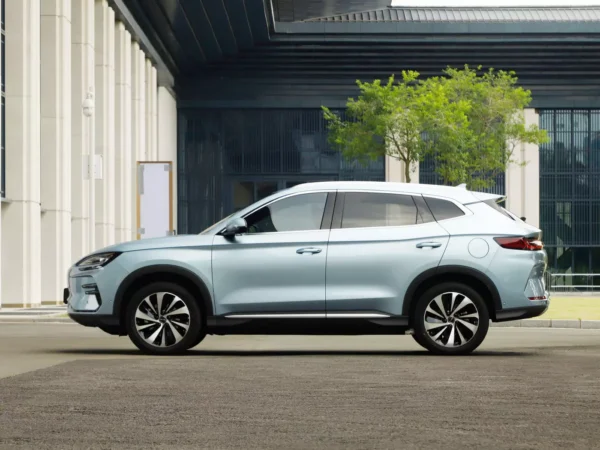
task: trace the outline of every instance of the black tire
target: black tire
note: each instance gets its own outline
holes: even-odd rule
[[[485,302],[477,291],[465,284],[453,282],[447,282],[433,287],[428,290],[418,299],[412,319],[414,330],[414,340],[432,353],[442,355],[464,355],[473,352],[483,341],[488,333],[490,320],[488,308]],[[428,312],[427,320],[425,316],[427,307],[439,296],[441,296],[441,303],[447,307],[444,312],[439,311],[437,303],[430,308],[435,314]],[[452,304],[452,293],[456,293],[454,304],[454,312],[449,315]],[[465,302],[465,306],[458,308],[465,298],[471,302]],[[431,326],[435,327],[427,331],[426,326]],[[449,344],[454,346],[444,346],[444,341]],[[476,327],[475,332],[470,330]],[[464,338],[465,343],[460,344]],[[446,318],[441,318],[443,313]],[[478,313],[478,318],[473,316]],[[444,321],[449,324],[444,326]],[[466,316],[463,320],[462,316]]]
[[[170,355],[182,353],[199,343],[204,335],[201,310],[195,298],[184,288],[176,284],[168,282],[156,282],[142,288],[135,293],[127,306],[126,317],[126,324],[128,336],[137,348],[146,354],[161,355]],[[144,300],[149,297],[153,307],[158,308],[155,302],[157,293],[167,293],[178,298],[187,307],[188,314],[177,316],[188,328],[183,335],[185,329],[179,326],[177,322],[167,323],[167,319],[161,324],[157,321],[158,326],[149,325],[154,322],[146,321],[139,322],[143,327],[144,323],[148,324],[146,335],[163,325],[166,335],[166,346],[153,345],[144,338],[142,331],[137,331],[136,322],[141,320],[136,318],[136,312]],[[173,331],[173,327],[183,337],[177,342]],[[181,308],[181,303],[177,303],[177,309]],[[170,296],[165,295],[164,299],[171,299]],[[168,317],[168,310],[162,318]],[[161,340],[161,333],[156,341]]]

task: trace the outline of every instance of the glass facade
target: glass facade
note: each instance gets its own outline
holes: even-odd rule
[[[548,131],[550,142],[540,147],[540,225],[544,234],[544,240],[549,258],[549,266],[553,272],[579,274],[600,273],[600,110],[540,110],[540,127]]]
[[[320,181],[348,180],[385,181],[385,175],[383,158],[366,166],[344,160],[337,150],[332,149],[327,140],[326,124],[321,109],[230,109],[204,110],[180,110],[179,125],[178,180],[178,215],[179,233],[198,233],[223,217],[277,191],[300,183]]]

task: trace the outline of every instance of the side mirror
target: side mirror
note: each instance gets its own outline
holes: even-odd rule
[[[520,217],[520,221],[521,220],[524,222],[526,222],[526,217]]]
[[[220,234],[225,237],[230,237],[247,232],[247,223],[245,219],[241,218],[234,218],[229,222],[225,228]]]

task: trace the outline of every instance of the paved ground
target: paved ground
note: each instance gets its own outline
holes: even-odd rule
[[[408,337],[211,337],[188,356],[173,358],[140,357],[126,338],[116,338],[74,325],[26,324],[0,324],[0,449],[23,448],[47,449],[78,448],[136,449],[259,448],[287,449],[304,448],[540,448],[599,448],[600,440],[600,331],[547,329],[492,329],[480,351],[470,357],[439,358],[426,354]]]

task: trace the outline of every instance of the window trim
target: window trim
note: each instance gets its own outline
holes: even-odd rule
[[[443,196],[401,191],[387,190],[357,189],[339,189],[334,211],[334,215],[331,228],[332,229],[363,230],[372,229],[382,229],[401,228],[426,225],[430,223],[446,222],[452,220],[460,219],[466,216],[473,215],[473,212],[460,203],[453,199]],[[413,197],[421,196],[427,205],[426,198],[428,197],[451,202],[462,211],[465,215],[438,221],[430,210],[435,222],[417,223],[409,225],[386,226],[368,227],[342,228],[342,223],[346,194],[348,193],[357,193],[386,194],[401,195]],[[415,207],[418,207],[415,202]]]

